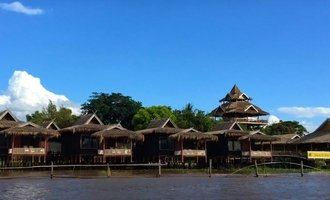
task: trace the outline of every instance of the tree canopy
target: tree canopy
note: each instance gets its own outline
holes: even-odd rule
[[[42,109],[42,111],[36,111],[30,115],[26,115],[27,122],[28,121],[30,121],[36,124],[41,125],[43,122],[48,121],[54,120],[59,127],[60,128],[62,128],[70,126],[76,121],[77,118],[78,117],[72,114],[72,110],[64,107],[60,107],[59,110],[57,108],[55,104],[54,105],[52,101],[49,101],[49,103],[47,107]]]
[[[134,116],[132,121],[134,128],[134,130],[139,130],[144,129],[147,127],[151,120],[155,119],[170,118],[174,121],[176,121],[176,117],[175,116],[171,110],[171,108],[167,106],[150,106],[152,107],[141,108]]]
[[[266,126],[263,131],[265,134],[272,135],[276,135],[291,134],[295,133],[301,136],[306,132],[306,128],[298,122],[296,121],[281,121],[281,122],[273,124],[269,126]]]
[[[176,118],[176,124],[181,128],[190,128],[192,127],[198,130],[203,132],[210,131],[215,123],[216,123],[216,120],[206,115],[205,112],[198,109],[194,109],[192,104],[188,103],[182,110],[176,110],[173,112]]]
[[[114,93],[110,94],[93,92],[87,101],[81,105],[82,112],[83,114],[92,113],[96,113],[102,121],[106,124],[121,123],[125,127],[129,129],[133,129],[132,123],[132,119],[134,115],[142,106],[141,102],[135,101],[129,96],[125,96],[120,93]]]

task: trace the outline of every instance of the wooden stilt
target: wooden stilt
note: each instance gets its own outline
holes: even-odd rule
[[[50,178],[53,179],[54,175],[53,166],[53,162],[51,162],[51,171]]]
[[[257,162],[255,159],[255,177],[259,177],[258,169]]]
[[[209,166],[208,171],[209,179],[212,175],[212,159],[209,159]]]

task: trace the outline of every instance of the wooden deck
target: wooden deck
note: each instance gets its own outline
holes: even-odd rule
[[[204,150],[198,150],[184,149],[182,153],[181,150],[176,151],[175,150],[174,155],[179,156],[181,156],[183,152],[183,155],[183,156],[188,157],[205,157],[206,155],[206,151]]]
[[[23,148],[13,148],[8,150],[8,153],[12,155],[45,155],[45,148],[39,148],[29,147],[25,147]]]
[[[250,151],[252,152],[247,151],[243,151],[242,153],[242,157],[243,156],[254,158],[271,158],[272,156],[272,152],[270,151]]]
[[[98,150],[98,154],[100,155],[107,156],[131,156],[132,154],[132,153],[131,149],[106,149],[104,150]]]

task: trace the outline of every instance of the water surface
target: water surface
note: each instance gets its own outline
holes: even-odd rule
[[[247,176],[240,175],[236,176],[213,176],[211,179],[206,176],[184,175],[178,175],[166,176],[158,178],[154,177],[137,177],[85,178],[58,178],[52,179],[45,177],[32,177],[0,179],[0,199],[64,199],[142,199],[240,199],[329,199],[330,193],[330,175],[326,174],[316,174],[310,173],[301,178],[299,174],[271,175],[273,176],[255,178],[251,175]]]

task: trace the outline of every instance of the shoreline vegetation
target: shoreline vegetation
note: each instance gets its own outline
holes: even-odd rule
[[[282,175],[291,175],[293,174],[298,176],[302,172],[300,168],[294,167],[276,167],[276,168],[267,166],[259,165],[257,172],[255,167],[246,167],[240,168],[236,167],[226,168],[212,169],[212,175],[209,174],[209,168],[195,168],[191,169],[183,168],[162,168],[161,173],[161,177],[182,176],[186,177],[203,176],[207,177],[218,176],[232,177],[237,176],[258,176],[262,177]],[[158,168],[151,168],[147,169],[143,168],[111,168],[110,172],[106,169],[98,167],[97,168],[83,167],[73,167],[70,169],[54,169],[52,178],[116,178],[143,177],[160,177],[158,173]],[[42,168],[44,169],[24,169],[14,170],[1,168],[0,171],[0,179],[21,178],[49,178],[51,174],[50,169]],[[317,173],[320,174],[330,174],[330,169],[312,168],[314,169],[307,168],[303,168],[303,174]]]

